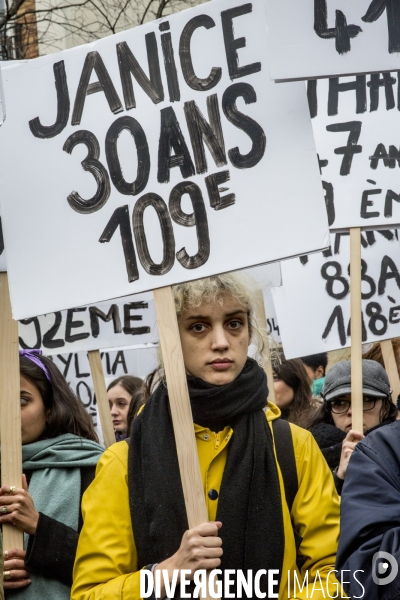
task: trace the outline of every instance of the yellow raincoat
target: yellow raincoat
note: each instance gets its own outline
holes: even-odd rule
[[[291,424],[299,486],[290,516],[285,500],[283,481],[279,469],[284,526],[285,548],[279,595],[279,600],[291,598],[322,600],[331,597],[341,597],[341,590],[333,573],[339,533],[339,502],[332,475],[315,441],[309,432]],[[82,505],[84,524],[79,541],[74,571],[74,582],[70,600],[138,600],[140,596],[140,577],[130,515],[128,487],[128,443],[120,442],[111,446],[104,454],[98,464],[95,479],[84,495]],[[207,492],[212,489],[219,492],[232,430],[228,426],[221,432],[215,433],[206,428],[195,425],[197,447],[209,520],[216,520],[218,501],[209,499]],[[296,551],[292,522],[297,532],[302,538],[300,553],[306,558],[300,574],[296,568]],[[274,405],[269,403],[266,415],[269,422],[279,417],[281,411]],[[304,579],[308,572],[308,585]],[[296,582],[296,596],[293,590]]]

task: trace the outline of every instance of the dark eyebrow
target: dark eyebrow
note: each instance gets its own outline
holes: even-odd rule
[[[201,315],[194,315],[192,316],[187,317],[183,320],[205,320],[210,318],[209,316]],[[234,316],[240,314],[248,314],[247,311],[240,309],[237,310],[226,314],[226,317],[229,317]]]
[[[32,392],[31,394],[28,390],[22,389],[20,391],[21,395],[22,393],[32,396]]]

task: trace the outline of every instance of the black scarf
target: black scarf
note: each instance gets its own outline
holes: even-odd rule
[[[224,542],[221,569],[241,569],[247,574],[247,569],[253,569],[253,577],[258,569],[278,569],[281,575],[283,561],[284,545],[282,502],[271,434],[264,412],[268,392],[265,373],[254,360],[248,359],[243,370],[236,380],[225,386],[212,385],[198,378],[188,377],[188,384],[194,422],[202,426],[220,430],[229,425],[234,428],[219,494],[217,519],[223,523],[219,534]],[[183,534],[188,526],[166,387],[161,383],[146,404],[145,409],[133,422],[130,440],[128,467],[128,479],[132,524],[138,556],[139,568],[152,563],[161,562],[175,553],[179,548]],[[261,577],[261,590],[267,592],[267,577]]]

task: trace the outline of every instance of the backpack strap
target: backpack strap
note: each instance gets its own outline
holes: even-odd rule
[[[293,440],[289,423],[281,418],[272,421],[274,436],[274,441],[277,458],[282,474],[285,492],[286,501],[290,514],[291,512],[293,503],[298,490],[298,481]],[[295,544],[298,552],[303,538],[298,534],[292,521]],[[305,559],[302,555],[298,553],[296,562],[300,571]]]
[[[290,514],[291,513],[293,502],[298,490],[298,481],[295,457],[293,441],[289,423],[281,418],[272,421],[272,425],[274,436],[274,440],[277,458],[282,474],[286,499]]]

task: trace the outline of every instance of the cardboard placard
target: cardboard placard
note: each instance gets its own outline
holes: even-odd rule
[[[85,307],[79,307],[28,319],[19,322],[19,339],[21,348],[40,349],[45,355],[96,350],[107,348],[137,345],[141,346],[155,343],[158,338],[156,326],[156,318],[152,294],[148,293],[113,300]]]
[[[1,202],[14,316],[19,319],[105,300],[322,249],[329,244],[328,226],[303,83],[276,86],[269,78],[264,2],[244,4],[235,0],[218,0],[98,41],[2,70],[9,113],[1,132],[0,159]]]
[[[400,124],[400,84],[398,72],[338,78],[308,82],[307,88],[313,128],[325,193],[329,223],[331,231],[359,227],[365,229],[392,228],[400,225],[400,190],[399,183],[400,161],[400,150],[396,132]]]
[[[323,253],[282,262],[283,286],[273,290],[274,305],[277,315],[286,358],[293,358],[342,348],[350,346],[349,324],[350,314],[350,288],[348,271],[350,246],[348,234],[335,234],[332,238],[333,242],[331,253]],[[362,341],[366,343],[389,339],[400,335],[400,274],[399,267],[400,247],[397,231],[369,231],[362,234],[362,302],[363,328]]]
[[[378,72],[398,69],[400,48],[400,6],[398,2],[379,0],[308,0],[304,3],[293,0],[269,0],[266,4],[268,28],[268,45],[271,58],[271,77],[276,80],[307,79],[348,74]]]

